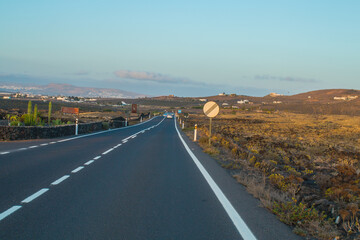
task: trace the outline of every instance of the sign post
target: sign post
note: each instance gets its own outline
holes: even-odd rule
[[[194,131],[194,142],[198,141],[197,140],[197,124],[195,124]]]
[[[137,106],[138,108],[137,104],[132,104],[132,108],[131,113],[137,113]]]
[[[218,114],[220,109],[218,105],[215,102],[211,101],[205,104],[203,108],[203,111],[206,116],[210,118],[209,131],[209,146],[211,145],[211,141],[212,127],[212,118],[216,117]]]

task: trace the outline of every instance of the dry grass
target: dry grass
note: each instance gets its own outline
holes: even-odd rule
[[[322,210],[330,221],[312,219],[306,224],[297,224],[294,231],[305,232],[307,236],[311,235],[321,239],[327,239],[340,233],[344,237],[351,237],[360,232],[355,223],[343,218],[336,226],[331,218],[337,218],[342,210],[347,212],[350,204],[360,205],[360,139],[360,117],[353,117],[341,115],[316,115],[285,113],[254,113],[243,111],[236,111],[235,113],[219,115],[213,122],[212,146],[208,147],[204,144],[208,138],[208,120],[201,116],[191,115],[189,125],[198,124],[198,133],[201,139],[200,144],[208,152],[216,152],[215,156],[219,159],[223,167],[229,169],[236,179],[247,187],[248,191],[261,200],[264,206],[271,210],[274,202],[285,203],[290,199],[295,199],[295,207],[301,203],[311,209],[318,211],[319,217]],[[354,219],[360,217],[359,210],[351,213]]]

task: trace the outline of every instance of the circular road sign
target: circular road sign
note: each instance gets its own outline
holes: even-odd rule
[[[203,108],[204,114],[208,117],[212,118],[218,115],[219,111],[219,107],[215,102],[211,101],[205,104]]]

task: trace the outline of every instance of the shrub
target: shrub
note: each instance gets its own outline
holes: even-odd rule
[[[272,211],[277,215],[279,216],[280,220],[286,223],[287,224],[294,226],[300,223],[302,224],[306,224],[310,222],[315,220],[318,221],[326,221],[327,217],[328,216],[323,213],[319,213],[312,205],[309,209],[305,204],[301,202],[298,205],[297,202],[294,198],[292,201],[286,202],[284,203],[274,202]]]
[[[102,127],[104,130],[108,130],[109,128],[109,123],[107,122],[102,122]]]
[[[62,124],[61,119],[57,119],[52,121],[52,125],[56,125],[55,126],[57,125],[61,125]]]
[[[283,191],[286,191],[287,189],[287,185],[284,180],[284,176],[283,176],[280,174],[271,174],[269,177],[270,183],[272,184]]]

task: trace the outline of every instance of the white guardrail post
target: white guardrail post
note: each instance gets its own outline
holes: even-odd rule
[[[78,119],[76,118],[75,132],[75,135],[78,135]]]

